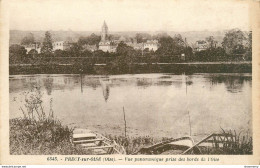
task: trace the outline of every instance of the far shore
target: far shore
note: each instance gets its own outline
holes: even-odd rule
[[[173,73],[180,74],[184,73],[188,74],[199,73],[252,73],[252,61],[234,62],[228,61],[230,62],[190,62],[168,63],[135,63],[128,65],[118,66],[107,64],[77,65],[79,64],[59,64],[55,63],[43,64],[9,64],[9,74],[12,75],[41,74],[84,74],[103,75],[126,74],[154,73]]]

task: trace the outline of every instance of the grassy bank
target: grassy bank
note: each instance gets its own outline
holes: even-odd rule
[[[71,131],[67,126],[62,126],[60,122],[56,120],[34,121],[30,119],[12,119],[9,121],[10,127],[10,154],[13,155],[69,155],[84,154],[88,154],[87,151],[75,147],[70,143],[69,139],[71,135]]]
[[[10,154],[13,155],[90,155],[91,152],[80,148],[75,146],[71,143],[69,139],[72,134],[72,129],[62,125],[59,121],[55,120],[35,121],[28,119],[10,119]],[[223,148],[210,148],[200,147],[201,154],[212,155],[245,155],[252,154],[253,149],[252,140],[251,136],[247,136],[233,135],[236,136],[236,141],[234,141],[232,146],[227,146]],[[147,136],[139,136],[131,137],[117,136],[110,134],[105,136],[110,139],[114,140],[120,145],[122,145],[126,150],[127,154],[131,154],[136,152],[143,148],[168,139],[170,138],[155,138]]]
[[[112,64],[100,65],[96,65],[72,64],[65,65],[59,64],[53,64],[31,65],[9,65],[9,71],[10,75],[29,74],[78,74],[82,73],[84,74],[107,75],[112,74],[110,75],[117,74],[129,74],[152,73],[174,73],[178,74],[185,73],[189,74],[196,73],[252,73],[252,63],[232,63],[228,64],[220,63],[212,63],[192,64],[194,63],[179,64],[175,64],[142,64],[120,65],[120,66]]]
[[[24,93],[24,105],[20,107],[20,110],[23,115],[23,118],[9,119],[10,135],[9,141],[10,145],[10,154],[17,155],[51,155],[58,154],[56,155],[67,154],[87,154],[87,152],[79,148],[74,147],[70,142],[70,137],[73,130],[67,126],[62,125],[62,124],[58,119],[54,117],[54,113],[52,109],[52,98],[50,104],[50,109],[47,113],[43,106],[42,94],[39,86],[35,86],[32,90]]]

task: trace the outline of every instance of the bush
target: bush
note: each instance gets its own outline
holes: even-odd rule
[[[62,125],[60,121],[54,118],[54,115],[52,109],[52,104],[51,102],[50,112],[46,113],[43,109],[42,104],[42,95],[39,87],[35,87],[29,92],[25,92],[25,103],[24,107],[19,108],[23,111],[23,118],[9,119],[10,129],[10,154],[19,155],[37,155],[72,154],[88,154],[88,151],[75,147],[70,141],[70,137],[72,133],[73,129]]]

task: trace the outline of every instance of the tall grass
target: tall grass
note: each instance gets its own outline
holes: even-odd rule
[[[86,152],[79,148],[75,147],[71,144],[69,140],[73,130],[66,126],[62,125],[60,121],[54,117],[54,114],[52,108],[52,99],[50,102],[50,109],[48,113],[44,110],[42,97],[43,95],[39,87],[34,87],[33,89],[25,93],[24,102],[24,106],[19,108],[23,114],[23,118],[10,119],[9,123],[10,125],[10,154],[15,154],[19,155],[28,154],[32,155],[57,154],[86,154]]]
[[[113,140],[125,148],[127,154],[132,154],[138,152],[141,148],[150,146],[151,145],[156,144],[156,143],[164,141],[170,139],[165,137],[161,138],[156,138],[148,136],[138,136],[132,137],[128,136],[126,137],[122,135],[123,136],[119,136],[108,134],[110,135],[104,135],[107,137],[112,140]]]
[[[250,131],[242,132],[241,130],[241,132],[237,134],[235,130],[231,131],[233,130],[226,131],[223,129],[222,128],[223,134],[224,135],[230,135],[234,137],[235,138],[230,139],[229,142],[230,145],[226,144],[225,144],[223,148],[223,152],[227,154],[252,154],[253,152],[253,142],[252,137],[249,132]]]
[[[46,112],[48,111],[44,110],[42,97],[43,95],[39,86],[34,86],[30,91],[26,92],[24,92],[24,106],[19,109],[22,111],[24,118],[35,122],[38,121],[40,122],[45,121],[54,120],[54,116],[52,108],[52,98],[50,101],[50,109],[48,113]]]
[[[221,134],[225,137],[221,139],[220,142],[214,143],[213,142],[213,147],[208,148],[208,147],[199,146],[201,153],[201,154],[224,155],[248,155],[253,154],[253,141],[249,131],[241,132],[237,134],[235,130],[228,130],[228,131],[221,128],[222,129],[222,133]],[[223,144],[220,148],[219,144]]]

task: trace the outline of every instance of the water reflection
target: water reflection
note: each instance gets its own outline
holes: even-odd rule
[[[173,86],[176,88],[180,88],[192,85],[197,82],[203,82],[203,86],[204,85],[207,85],[209,80],[210,85],[213,86],[221,84],[224,84],[226,89],[228,92],[237,93],[242,91],[245,83],[251,84],[252,77],[249,75],[233,75],[213,74],[211,75],[207,74],[205,75],[162,75],[157,78],[149,77],[150,76],[141,78],[139,77],[126,78],[128,79],[109,76],[111,77],[101,76],[74,75],[68,76],[64,76],[60,78],[59,76],[55,77],[51,76],[37,77],[31,77],[33,76],[16,78],[13,76],[10,77],[10,92],[13,92],[25,89],[27,88],[30,89],[37,85],[42,86],[45,88],[48,95],[51,95],[53,89],[57,90],[61,90],[68,89],[72,90],[80,86],[82,93],[85,87],[89,87],[95,90],[101,86],[105,97],[109,97],[110,88],[124,86],[131,86],[135,85],[139,88],[144,89],[148,88],[152,86]],[[207,81],[203,81],[204,78]],[[106,100],[109,98],[105,98]]]
[[[153,85],[153,82],[151,78],[137,78],[136,82],[136,86],[140,88],[143,88],[144,89]]]
[[[24,103],[20,101],[22,93],[37,85],[41,86],[45,100],[53,99],[53,107],[56,116],[65,122],[70,123],[74,122],[81,126],[98,128],[95,126],[99,124],[104,131],[107,128],[121,128],[122,122],[122,107],[125,107],[128,126],[134,129],[133,133],[140,132],[150,134],[154,133],[170,136],[176,134],[180,135],[189,132],[188,110],[192,126],[192,133],[196,134],[207,133],[211,133],[220,127],[225,128],[248,128],[251,120],[251,74],[205,74],[185,75],[163,74],[142,74],[138,75],[114,75],[110,76],[76,75],[46,75],[24,76],[13,76],[9,79],[10,87],[10,117],[20,117],[19,107]],[[49,101],[45,105],[49,107]]]
[[[103,91],[102,91],[106,101],[108,100],[110,89],[114,87],[127,86],[132,86],[134,85],[142,89],[146,89],[152,86],[173,86],[180,89],[180,88],[192,85],[195,83],[200,82],[204,79],[207,80],[202,84],[206,86],[209,80],[210,85],[213,86],[220,84],[224,84],[227,91],[233,93],[237,93],[242,91],[245,83],[251,84],[252,77],[249,75],[230,75],[215,74],[211,75],[188,75],[190,76],[182,75],[163,75],[157,78],[151,78],[147,77],[139,78],[134,77],[126,79],[122,78],[113,77],[113,76],[108,77],[100,76],[86,76],[75,75],[60,77],[47,76],[41,77],[28,77],[20,78],[10,77],[10,92],[13,92],[26,89],[26,88],[30,89],[36,86],[43,86],[45,89],[48,95],[51,95],[53,89],[58,90],[62,90],[67,89],[72,90],[80,86],[82,93],[85,87],[89,87],[95,90],[101,86]]]
[[[104,80],[100,79],[100,83],[101,85],[104,98],[105,102],[106,100],[106,103],[109,97],[110,90],[110,86],[109,86],[111,83],[112,82],[108,80]]]
[[[230,75],[214,75],[209,78],[212,85],[216,85],[219,84],[224,83],[225,86],[227,91],[229,92],[236,93],[241,92],[245,83],[251,82],[252,78],[251,76],[242,76],[238,75],[234,76]]]
[[[100,83],[99,78],[93,77],[83,76],[83,78],[82,79],[84,84],[83,87],[85,86],[90,87],[95,90],[96,90],[99,85],[100,87]]]
[[[53,78],[49,77],[45,78],[43,78],[43,84],[46,90],[48,95],[51,95],[53,86]]]

